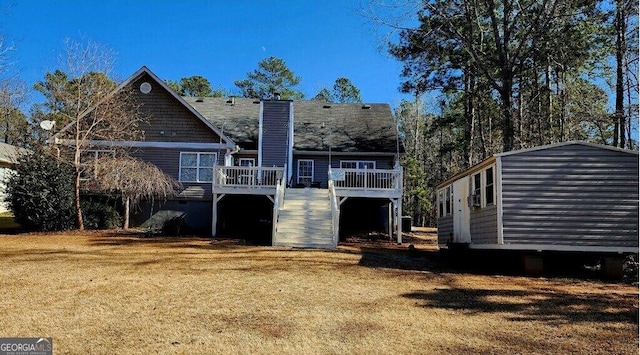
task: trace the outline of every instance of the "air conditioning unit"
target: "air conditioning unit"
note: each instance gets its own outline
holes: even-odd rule
[[[468,197],[468,206],[471,207],[481,207],[481,196],[479,195],[471,195],[469,196]]]

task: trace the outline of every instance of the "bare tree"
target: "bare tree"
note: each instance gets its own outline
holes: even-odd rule
[[[109,151],[112,158],[126,155],[126,146],[120,142],[143,139],[144,133],[138,126],[148,119],[139,109],[131,88],[125,87],[114,88],[114,83],[109,78],[114,62],[114,52],[92,41],[79,41],[66,40],[61,62],[69,81],[56,81],[47,89],[52,92],[47,98],[49,108],[57,108],[63,120],[70,123],[59,132],[57,138],[62,139],[62,143],[69,148],[68,156],[75,170],[74,204],[77,228],[83,230],[84,226],[80,200],[82,183],[87,161],[88,153],[96,150],[96,140],[108,145],[99,149]]]
[[[124,214],[123,229],[129,229],[129,223],[130,209],[146,199],[165,200],[175,195],[181,184],[168,174],[166,174],[153,164],[128,157],[110,158],[106,158],[100,159],[96,162],[97,170],[95,182],[95,186],[99,191],[120,196],[123,204]]]

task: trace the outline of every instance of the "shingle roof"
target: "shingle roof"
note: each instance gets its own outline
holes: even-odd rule
[[[15,146],[4,143],[0,143],[0,163],[12,165],[17,163],[19,153],[26,151],[25,149],[19,148]]]
[[[344,152],[396,152],[397,139],[395,123],[388,104],[330,104],[313,101],[293,101],[294,121],[294,150],[325,151],[331,146],[332,150]],[[189,104],[214,125],[223,130],[224,134],[245,149],[257,149],[258,141],[259,109],[259,101],[246,98],[202,98],[184,97],[185,101]]]

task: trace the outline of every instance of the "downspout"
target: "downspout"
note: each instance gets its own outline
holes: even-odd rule
[[[259,124],[258,135],[259,133],[258,142],[258,158],[257,165],[258,167],[262,167],[262,152],[263,130],[263,118],[264,102],[260,100],[259,117]]]
[[[289,140],[287,150],[287,156],[288,154],[287,163],[287,181],[293,176],[292,172],[293,166],[293,156],[294,134],[294,110],[293,101],[290,102],[289,123]]]

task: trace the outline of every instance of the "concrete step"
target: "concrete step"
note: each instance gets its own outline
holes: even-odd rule
[[[307,248],[328,249],[332,249],[336,247],[331,243],[281,243],[275,242],[274,246],[284,247],[301,248]]]

